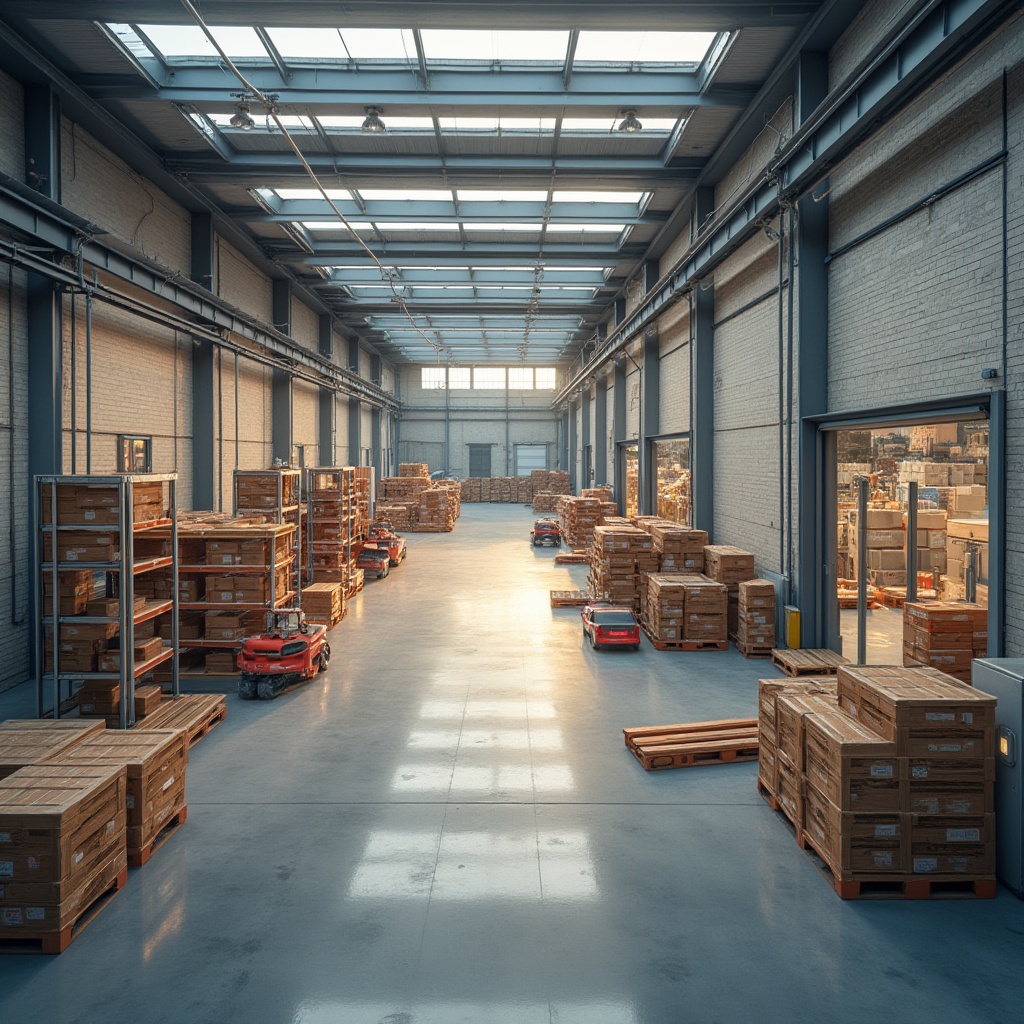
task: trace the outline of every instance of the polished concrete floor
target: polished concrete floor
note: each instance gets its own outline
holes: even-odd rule
[[[621,727],[756,714],[756,679],[773,673],[765,662],[718,653],[596,652],[582,645],[578,612],[549,609],[548,590],[582,585],[587,567],[555,568],[553,551],[529,547],[530,511],[518,506],[469,505],[452,535],[410,535],[410,557],[388,579],[369,583],[333,636],[334,659],[326,676],[272,703],[243,703],[231,696],[227,719],[194,748],[188,768],[188,822],[60,957],[0,957],[1,1024],[201,1024],[665,1024],[757,1022],[1002,1022],[1021,1019],[1024,996],[1024,904],[1002,889],[995,901],[841,902],[755,791],[756,763],[646,774],[623,747]],[[0,718],[25,713],[32,705],[29,686],[0,695]]]

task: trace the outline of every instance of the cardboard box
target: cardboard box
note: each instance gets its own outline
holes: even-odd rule
[[[736,583],[757,578],[754,569],[754,554],[730,545],[707,545],[704,549],[705,575],[710,579],[720,583]]]
[[[781,693],[776,700],[776,744],[779,757],[787,761],[801,774],[804,770],[804,749],[805,717],[819,713],[838,713],[838,699],[829,694],[807,694]]]
[[[876,874],[901,874],[907,871],[910,844],[907,817],[898,812],[856,813],[843,812],[813,787],[807,787],[804,796],[804,815],[803,826],[816,851],[839,878]]]
[[[867,564],[869,569],[876,570],[904,570],[906,566],[906,557],[902,548],[867,548]]]

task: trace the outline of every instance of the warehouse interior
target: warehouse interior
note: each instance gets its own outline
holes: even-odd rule
[[[163,692],[215,695],[223,712],[188,752],[188,813],[59,957],[0,957],[0,1016],[4,1021],[279,1020],[293,1024],[470,1022],[869,1021],[897,1006],[904,1021],[1005,1021],[1024,1007],[1024,906],[1006,883],[993,898],[842,900],[783,822],[755,763],[645,773],[621,743],[624,727],[758,718],[760,681],[780,671],[738,643],[677,644],[649,631],[638,652],[591,650],[576,607],[556,607],[554,593],[595,594],[596,539],[571,543],[565,520],[603,507],[608,529],[677,528],[742,553],[771,595],[770,645],[835,653],[858,666],[937,665],[968,684],[979,659],[1024,659],[1024,11],[1006,0],[809,0],[805,2],[317,2],[0,0],[0,474],[8,497],[0,502],[0,719],[61,718],[63,694],[44,620],[66,596],[45,552],[88,477],[136,502],[154,485],[163,502],[153,540],[174,548],[258,505],[266,474],[310,488],[307,562],[314,577],[317,479],[353,489],[348,517],[384,515],[405,535],[406,551],[348,591],[318,676],[271,702],[239,700],[234,641],[188,632],[177,601],[200,603],[212,545],[174,565],[172,594],[145,591],[141,568],[110,575],[106,592],[128,637],[135,595],[175,602]],[[970,605],[966,650],[907,662],[910,606]],[[557,513],[572,562],[529,544],[535,518]],[[303,594],[300,546],[291,576],[270,573],[269,589]],[[118,727],[135,723],[123,685]],[[281,525],[257,534],[276,553]]]

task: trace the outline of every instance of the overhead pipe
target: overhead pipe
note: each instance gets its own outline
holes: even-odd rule
[[[8,503],[9,547],[11,605],[10,619],[11,625],[19,627],[25,624],[26,616],[19,618],[17,614],[17,588],[18,584],[17,561],[18,548],[16,533],[15,482],[15,446],[13,413],[15,406],[14,365],[14,308],[13,285],[13,266],[9,266],[8,279],[8,363],[7,367],[8,375]]]

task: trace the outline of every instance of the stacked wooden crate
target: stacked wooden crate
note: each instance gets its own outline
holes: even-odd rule
[[[594,499],[563,496],[558,503],[558,512],[563,540],[571,549],[589,547],[596,528],[602,521],[600,502]]]
[[[421,492],[419,496],[416,521],[410,529],[414,532],[451,532],[454,528],[458,513],[459,492],[457,483],[455,487],[439,487]]]
[[[602,503],[613,503],[613,489],[609,486],[603,485],[599,487],[589,488],[585,488],[581,490],[581,497],[588,498],[593,498]]]
[[[659,556],[659,572],[682,572],[692,574],[702,574],[704,567],[704,549],[709,541],[706,531],[687,528],[667,520],[659,519],[648,519],[642,527],[650,533]]]
[[[727,645],[727,621],[728,589],[726,585],[703,576],[683,574],[679,577],[685,592],[683,632],[683,640],[704,645],[716,645],[716,649],[725,649]]]
[[[906,586],[906,573],[904,515],[900,509],[867,509],[865,539],[868,583],[875,587]],[[858,564],[860,538],[858,528],[857,510],[851,510],[850,515],[850,525],[848,534],[850,559],[855,573]]]
[[[493,477],[488,480],[488,501],[492,503],[510,503],[512,499],[512,490],[513,482],[512,478],[504,477]]]
[[[563,495],[554,493],[544,492],[539,492],[534,489],[532,503],[533,511],[538,514],[545,513],[553,513],[558,511],[559,503],[562,499]]]
[[[753,554],[737,547],[726,545],[707,545],[704,550],[705,574],[710,578],[727,586],[728,590],[727,625],[729,634],[737,634],[739,626],[739,583],[756,578]]]
[[[414,477],[429,478],[430,473],[428,464],[420,463],[399,463],[399,477]]]
[[[533,500],[533,485],[530,477],[515,477],[513,480],[513,492],[512,499],[515,503],[524,504],[530,504]]]
[[[130,732],[102,731],[90,736],[81,743],[48,759],[45,763],[57,768],[78,768],[91,766],[126,770],[126,840],[129,863],[138,866],[148,859],[158,834],[173,820],[184,820],[186,812],[186,771],[188,759],[188,734],[186,730],[156,729],[137,729]]]
[[[346,612],[344,586],[340,583],[319,582],[307,586],[303,591],[303,610],[309,622],[322,624],[330,629],[342,621]]]
[[[857,897],[863,884],[888,884],[892,895],[929,895],[931,884],[967,881],[975,895],[994,895],[994,804],[993,800],[995,700],[932,668],[839,666],[835,697],[789,693],[800,681],[764,681],[761,685],[761,769],[759,781],[796,825],[799,843],[812,847],[830,869],[839,895]],[[776,688],[774,726],[767,721],[768,687]]]
[[[475,477],[465,479],[460,482],[461,501],[466,502],[471,502],[476,503],[482,500],[481,486],[482,482],[481,478]]]
[[[416,475],[414,476],[382,477],[380,483],[379,500],[385,502],[396,502],[417,501],[421,493],[431,488],[431,482],[428,477]]]
[[[99,898],[124,887],[127,873],[126,828],[126,771],[124,767],[81,767],[35,765],[23,767],[0,781],[0,858],[5,870],[0,892],[0,940],[39,941],[43,952],[60,952],[71,942],[74,925]]]
[[[774,585],[769,580],[755,579],[738,583],[738,626],[734,637],[738,648],[746,655],[757,654],[769,655],[776,644],[776,593]]]
[[[590,562],[589,585],[594,598],[640,610],[639,586],[641,575],[656,568],[657,563],[652,540],[648,534],[630,525],[622,526],[598,526],[593,530],[590,548]],[[588,501],[594,499],[574,499],[580,501]]]
[[[366,538],[370,517],[371,494],[373,482],[373,467],[354,467],[354,485],[355,489],[353,507],[353,540],[357,541]]]
[[[355,467],[319,467],[308,471],[307,488],[309,511],[309,561],[312,580],[317,584],[341,584],[343,597],[353,592],[351,578],[355,565],[355,554],[353,545],[355,474]],[[305,598],[306,587],[303,591],[303,602]]]
[[[375,508],[375,521],[386,521],[395,531],[410,530],[416,519],[417,500],[416,504],[409,502],[392,502],[386,503],[378,502]]]
[[[297,594],[303,584],[305,507],[302,496],[302,475],[300,470],[287,467],[273,467],[260,470],[234,470],[234,511],[237,516],[263,515],[268,523],[294,526],[289,536],[294,556],[286,571],[288,575],[287,588]]]
[[[686,589],[680,574],[648,573],[644,579],[642,591],[641,621],[650,638],[663,642],[677,643],[682,640]]]
[[[967,568],[969,558],[974,561],[975,599],[986,605],[989,573],[989,518],[962,518],[958,517],[947,520],[947,562],[946,575],[943,581],[943,598],[949,600],[963,600],[966,596]]]
[[[973,659],[987,656],[988,640],[988,609],[978,603],[933,601],[925,603],[905,603],[903,615],[903,662],[905,666],[929,666],[946,673],[969,685],[971,681],[971,664]]]
[[[947,569],[947,512],[940,510],[918,510],[917,517],[916,554],[917,558],[917,571],[921,573],[934,573],[945,574]],[[906,549],[912,541],[906,531],[906,515],[904,515],[904,558],[906,562]]]
[[[571,494],[571,489],[568,471],[558,470],[542,470],[536,469],[531,471],[530,478],[534,493],[563,494]]]

